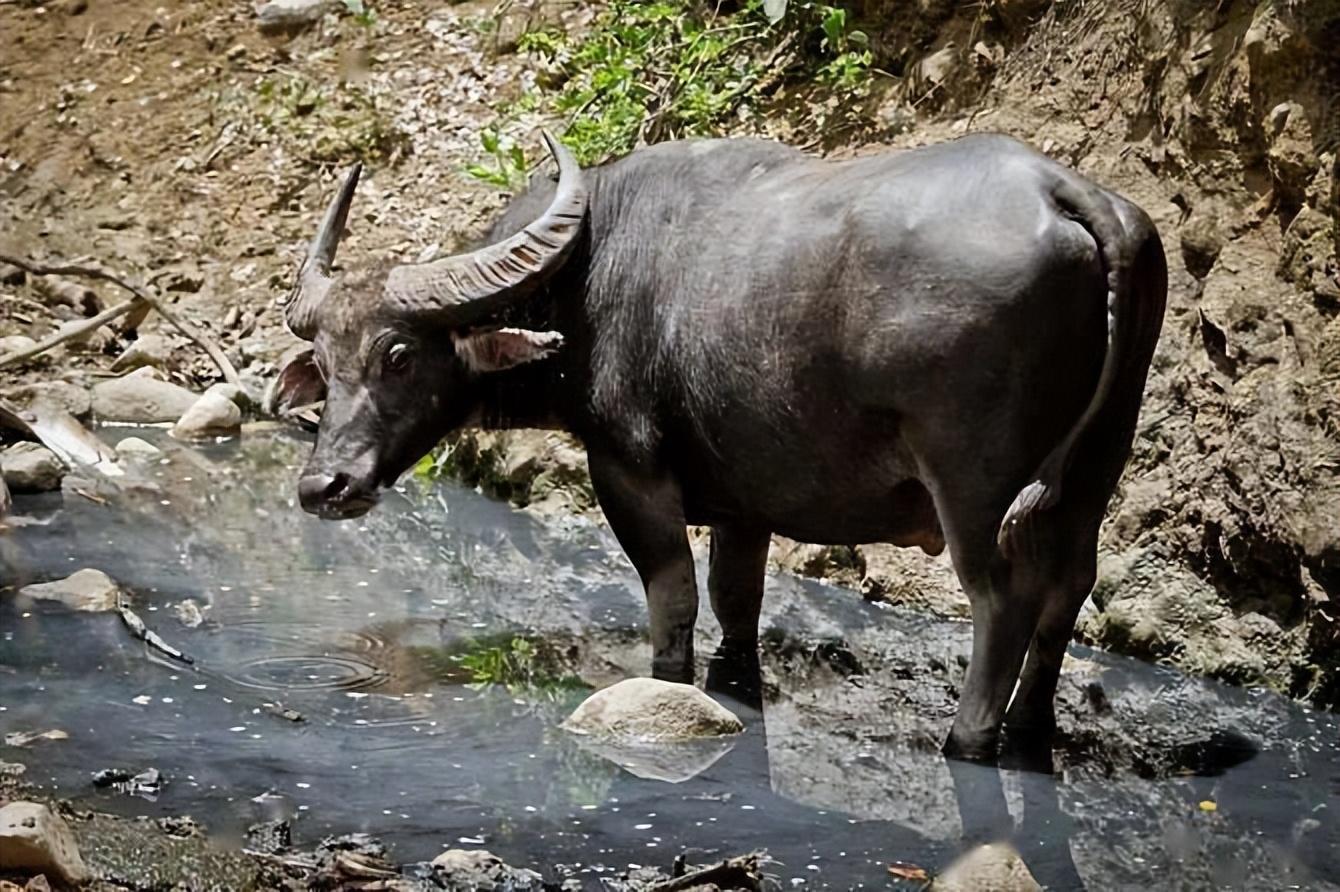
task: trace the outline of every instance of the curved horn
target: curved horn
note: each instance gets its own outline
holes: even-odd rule
[[[297,337],[311,341],[316,333],[316,313],[331,285],[331,270],[361,171],[361,163],[356,163],[348,173],[342,186],[326,212],[320,227],[298,271],[296,282],[285,305],[285,320],[289,328]]]
[[[408,314],[429,314],[449,319],[452,324],[466,325],[498,312],[515,299],[529,292],[558,268],[574,244],[586,211],[587,193],[579,166],[567,149],[546,130],[543,137],[560,170],[555,197],[543,215],[510,238],[472,252],[422,264],[403,265],[393,268],[386,279],[385,299],[391,310]]]

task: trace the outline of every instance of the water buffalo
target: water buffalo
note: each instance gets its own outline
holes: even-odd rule
[[[686,525],[711,526],[710,601],[729,646],[754,651],[770,534],[816,543],[888,542],[938,553],[948,546],[974,618],[973,654],[945,752],[956,758],[993,760],[1003,725],[1012,739],[1048,739],[1059,668],[1079,608],[1094,583],[1099,524],[1128,456],[1166,300],[1166,261],[1156,230],[1141,209],[1011,138],[976,134],[934,146],[833,161],[755,138],[690,140],[645,147],[609,164],[582,170],[558,141],[544,135],[560,173],[512,201],[480,248],[445,259],[336,272],[333,263],[360,171],[354,167],[327,212],[285,307],[289,328],[314,346],[283,369],[277,390],[280,401],[325,400],[315,447],[298,484],[303,509],[326,518],[355,518],[448,432],[461,426],[563,428],[583,441],[599,505],[646,587],[655,677],[691,682],[698,596]]]

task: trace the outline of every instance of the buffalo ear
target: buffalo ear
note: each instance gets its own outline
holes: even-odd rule
[[[279,375],[271,385],[265,399],[265,410],[271,414],[284,414],[293,409],[322,401],[326,395],[326,385],[315,362],[312,348],[301,350],[282,363]]]
[[[515,328],[503,328],[494,330],[452,336],[456,353],[470,370],[477,373],[497,372],[522,364],[547,357],[560,348],[564,339],[561,333],[554,331],[540,332]]]

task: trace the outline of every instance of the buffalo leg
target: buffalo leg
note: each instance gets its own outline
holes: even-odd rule
[[[944,748],[946,756],[973,761],[994,762],[1003,718],[1037,622],[1040,605],[1036,590],[1012,584],[1015,574],[1007,566],[997,576],[1006,577],[993,583],[985,580],[963,580],[969,596],[973,623],[973,649],[956,716]]]
[[[694,677],[694,654],[693,641],[698,605],[694,563],[688,541],[679,485],[668,475],[636,471],[615,460],[603,460],[592,455],[589,462],[595,494],[614,533],[641,578],[648,601],[654,678],[692,684]]]
[[[758,638],[758,625],[764,590],[764,580],[770,537],[769,532],[717,526],[712,528],[710,543],[709,591],[712,610],[722,629],[722,648],[734,650],[755,650]]]
[[[1100,517],[1083,525],[1091,528],[1078,546],[1072,566],[1058,573],[1059,582],[1044,605],[1024,666],[1018,689],[1010,706],[1005,721],[1013,742],[1029,741],[1049,744],[1056,726],[1054,702],[1062,663],[1078,614],[1096,579],[1097,531]]]
[[[764,581],[770,534],[764,531],[717,526],[712,529],[710,543],[709,593],[713,612],[722,628],[722,642],[708,665],[707,690],[728,696],[755,710],[762,710],[761,673],[758,651],[758,624],[764,590]]]

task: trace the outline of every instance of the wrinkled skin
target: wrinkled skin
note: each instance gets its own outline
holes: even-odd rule
[[[890,542],[936,553],[947,546],[973,610],[974,651],[945,753],[957,758],[994,761],[1004,726],[1010,743],[1045,746],[1055,725],[1052,698],[1078,609],[1094,584],[1098,527],[1127,459],[1166,299],[1166,268],[1159,236],[1141,210],[1012,139],[974,135],[938,146],[835,162],[819,161],[769,141],[715,140],[660,144],[583,174],[590,194],[581,243],[545,283],[468,328],[398,320],[378,298],[378,274],[340,281],[322,307],[315,348],[331,382],[318,442],[300,485],[305,509],[324,516],[353,517],[446,431],[460,425],[564,428],[583,440],[600,506],[648,592],[654,675],[677,682],[694,680],[693,633],[699,601],[686,524],[712,526],[710,598],[729,648],[750,653],[755,646],[770,535],[822,543]],[[545,183],[514,201],[489,234],[490,243],[518,232],[550,202],[555,187]],[[386,368],[388,345],[413,338],[406,369]]]

